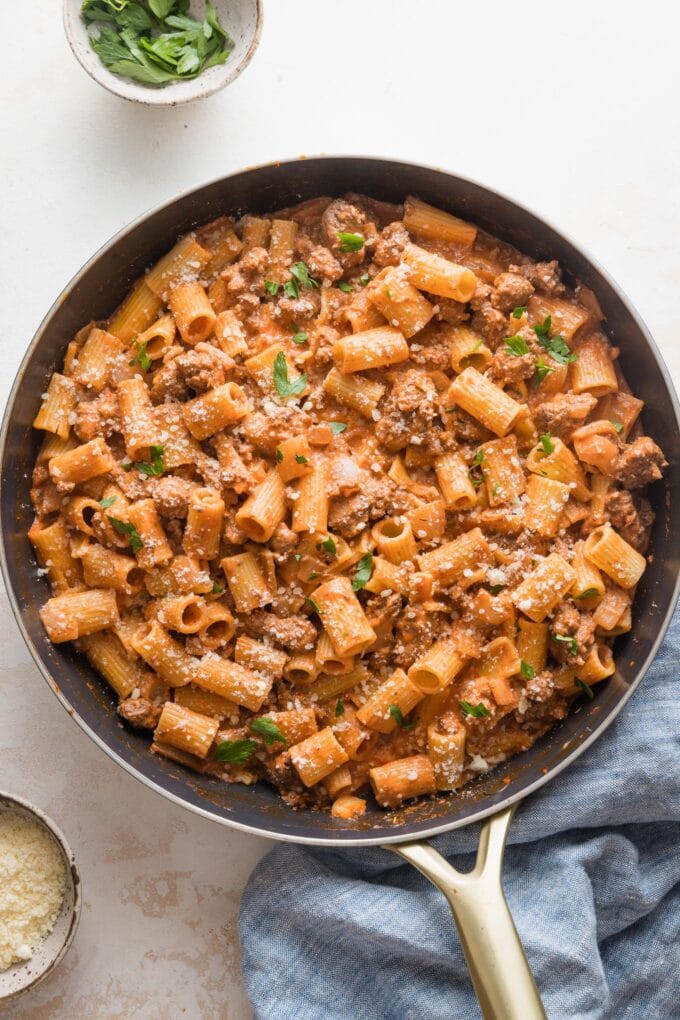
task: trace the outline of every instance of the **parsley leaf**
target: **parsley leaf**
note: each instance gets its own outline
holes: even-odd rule
[[[334,714],[336,718],[345,715],[345,710],[344,701],[338,700],[335,707]]]
[[[596,588],[592,587],[585,590],[581,593],[573,596],[574,599],[581,600],[585,600],[599,595],[599,592]]]
[[[286,358],[284,352],[280,351],[277,355],[273,367],[273,377],[275,386],[277,391],[281,397],[286,398],[298,395],[303,392],[307,384],[307,375],[304,374],[291,381],[288,376],[288,368]]]
[[[224,586],[217,581],[214,582],[212,590],[212,594],[220,594],[224,592]]]
[[[618,421],[612,420],[611,423],[614,427],[617,433],[621,433],[623,431],[624,427],[623,423],[622,423]]]
[[[568,645],[569,654],[575,655],[578,651],[578,643],[575,636],[558,634],[553,633],[551,636],[554,641]]]
[[[479,466],[484,463],[485,459],[485,452],[481,447],[477,452],[473,461],[472,460],[471,468],[473,469]]]
[[[348,282],[344,281],[339,281],[337,284],[338,289],[345,293],[353,293],[353,288]]]
[[[298,282],[301,285],[307,289],[319,288],[320,285],[318,281],[310,276],[306,265],[302,260],[290,266],[290,271],[292,275]]]
[[[114,504],[116,500],[116,496],[114,495],[102,499],[99,505],[104,509],[108,508]]]
[[[318,573],[316,571],[312,571],[308,576],[307,580],[310,581],[315,579],[318,577]]]
[[[589,701],[594,699],[594,693],[590,685],[589,685],[580,679],[576,678],[575,681],[575,685],[581,688],[586,695]]]
[[[288,742],[284,735],[271,718],[267,717],[261,717],[252,720],[250,724],[251,730],[261,735],[268,746],[277,741],[282,743],[287,746]]]
[[[264,284],[266,292],[272,296],[276,296],[281,285],[271,280],[265,280]]]
[[[230,740],[222,741],[216,748],[213,755],[214,760],[232,764],[243,764],[250,758],[258,746],[256,741],[249,739],[243,739],[239,740]]]
[[[549,335],[552,325],[551,316],[547,316],[543,322],[533,326],[534,331],[539,338],[547,339]]]
[[[479,488],[483,482],[484,476],[484,472],[481,467],[485,460],[485,455],[484,451],[481,447],[477,452],[468,472],[468,476],[470,481],[475,488]],[[476,471],[479,467],[479,472]]]
[[[293,342],[298,345],[301,345],[307,342],[308,338],[308,334],[303,331],[298,331],[292,338]]]
[[[530,680],[534,678],[536,674],[536,670],[530,664],[523,660],[521,660],[520,665],[520,674],[526,679]]]
[[[536,370],[534,378],[534,386],[539,387],[549,373],[554,369],[546,364],[540,356],[536,363]]]
[[[515,336],[505,337],[505,343],[506,351],[513,356],[522,356],[530,353],[530,349],[525,339],[518,335],[513,335]]]
[[[275,453],[276,462],[279,463],[283,462],[284,456],[283,451],[278,447],[277,446]]]
[[[363,287],[367,286],[370,282],[370,277],[368,273],[363,273],[359,278],[359,284]]]
[[[358,252],[364,247],[364,236],[360,233],[354,233],[341,231],[337,233],[340,243],[340,252]]]
[[[550,336],[551,324],[551,316],[547,316],[543,322],[532,327],[537,337],[539,343],[549,354],[552,358],[560,364],[568,364],[578,360],[578,355],[572,353],[565,341],[563,337],[558,335]]]
[[[320,551],[324,550],[331,555],[335,556],[337,552],[336,544],[330,535],[326,540],[317,544],[316,549]]]
[[[490,717],[492,713],[490,711],[483,703],[481,703],[474,705],[466,701],[459,701],[460,709],[464,716],[469,716],[475,718],[479,718]]]
[[[491,595],[494,596],[498,595],[506,586],[502,584],[498,584],[496,585],[492,585],[489,590]]]
[[[107,515],[108,520],[117,533],[127,538],[130,546],[132,550],[135,554],[141,550],[143,546],[142,540],[136,528],[132,523],[120,520],[120,519]]]
[[[321,614],[320,608],[313,598],[306,596],[305,601],[310,607],[310,608],[320,616]]]
[[[151,462],[135,462],[134,466],[136,470],[148,477],[161,477],[165,471],[165,467],[163,457],[164,447],[160,445],[150,447]]]
[[[152,366],[152,362],[147,353],[147,344],[135,341],[136,353],[129,363],[132,368],[135,364],[139,364],[143,372],[148,372]]]
[[[299,299],[299,287],[296,279],[292,278],[283,285],[283,291],[285,296],[294,300]]]
[[[366,553],[358,562],[354,578],[352,582],[352,588],[355,592],[365,588],[367,583],[371,577],[373,569],[373,557],[372,553]]]
[[[513,309],[512,314],[513,319],[520,319],[528,310],[527,306],[518,306]]]
[[[299,454],[295,454],[295,459],[296,463],[300,464],[304,464],[303,465],[308,463],[308,459],[303,455]]]
[[[330,428],[333,435],[337,435],[343,432],[347,429],[348,425],[346,423],[334,421],[328,423]]]
[[[543,434],[539,437],[539,441],[543,451],[546,454],[550,454],[554,452],[554,445],[552,441],[551,434],[549,433]]]
[[[415,724],[415,719],[409,723],[406,723],[401,709],[397,705],[391,704],[389,706],[389,711],[390,715],[394,720],[399,728],[406,729],[412,728]]]

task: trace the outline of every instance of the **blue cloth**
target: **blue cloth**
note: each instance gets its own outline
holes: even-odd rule
[[[522,804],[512,824],[504,869],[504,889],[550,1020],[667,1020],[680,1017],[678,974],[680,959],[680,809],[679,758],[680,712],[680,612],[676,612],[671,630],[644,682],[603,736],[571,766]],[[417,871],[381,849],[326,850],[281,843],[254,870],[243,897],[240,919],[243,974],[258,1020],[471,1020],[480,1015],[445,898]],[[434,839],[432,844],[462,871],[473,865],[477,831],[473,828],[454,831]]]

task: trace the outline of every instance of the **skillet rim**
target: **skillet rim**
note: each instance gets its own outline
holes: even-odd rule
[[[680,592],[680,570],[676,574],[667,608],[648,653],[631,682],[626,684],[605,716],[594,724],[591,732],[557,762],[547,767],[541,775],[518,791],[505,793],[494,803],[461,818],[446,821],[415,831],[401,831],[409,822],[394,824],[394,832],[355,838],[306,836],[248,824],[217,814],[208,808],[179,796],[126,761],[113,746],[97,734],[73,707],[53,678],[27,631],[10,577],[5,548],[6,522],[0,502],[0,563],[8,600],[21,635],[41,675],[68,714],[88,737],[107,754],[111,760],[143,785],[176,804],[208,820],[251,835],[311,846],[342,848],[376,846],[420,841],[479,822],[522,800],[542,787],[573,762],[605,732],[643,680],[656,655],[669,627]],[[645,322],[626,294],[605,268],[568,234],[531,208],[486,184],[435,165],[381,156],[320,153],[253,164],[210,179],[197,186],[185,189],[137,216],[104,242],[63,287],[41,321],[20,363],[7,398],[0,429],[0,471],[4,472],[8,435],[15,405],[27,369],[53,316],[87,272],[109,253],[126,235],[169,207],[240,175],[270,168],[285,169],[302,161],[306,163],[354,160],[426,171],[480,189],[522,215],[535,219],[577,252],[608,284],[642,334],[663,379],[674,411],[676,428],[680,433],[680,405],[669,370]]]

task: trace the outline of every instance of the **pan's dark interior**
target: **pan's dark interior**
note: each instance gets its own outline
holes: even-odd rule
[[[44,320],[21,369],[6,411],[1,494],[2,530],[7,584],[15,593],[20,619],[35,654],[81,722],[141,777],[191,806],[203,808],[217,818],[292,839],[381,841],[396,835],[405,840],[433,828],[464,824],[469,818],[542,780],[606,723],[647,666],[675,600],[680,548],[670,511],[680,496],[678,420],[672,386],[643,326],[611,281],[567,240],[530,213],[487,189],[437,170],[377,159],[317,158],[261,167],[220,180],[175,200],[124,232],[92,260]],[[408,192],[482,226],[534,257],[559,259],[568,277],[580,279],[596,292],[606,316],[610,337],[621,349],[621,364],[637,395],[646,401],[645,429],[662,444],[671,468],[652,494],[657,517],[652,546],[653,560],[638,591],[633,632],[618,640],[618,674],[598,689],[594,702],[583,704],[535,747],[463,791],[387,815],[376,807],[354,826],[342,825],[320,814],[290,811],[270,788],[229,786],[193,774],[148,752],[148,735],[121,727],[109,689],[70,647],[49,645],[37,614],[48,593],[47,582],[38,578],[26,534],[33,517],[29,497],[30,472],[39,441],[30,428],[48,376],[60,363],[68,340],[87,320],[107,318],[140,273],[171,247],[178,235],[223,213],[272,211],[318,195],[338,195],[350,189],[399,203]]]

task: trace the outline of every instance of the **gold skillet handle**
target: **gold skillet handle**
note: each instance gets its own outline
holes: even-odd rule
[[[407,860],[444,893],[450,905],[484,1020],[548,1020],[502,889],[501,868],[507,832],[514,812],[513,806],[493,816],[483,822],[475,868],[467,874],[460,873],[426,842],[404,843],[384,846]]]

